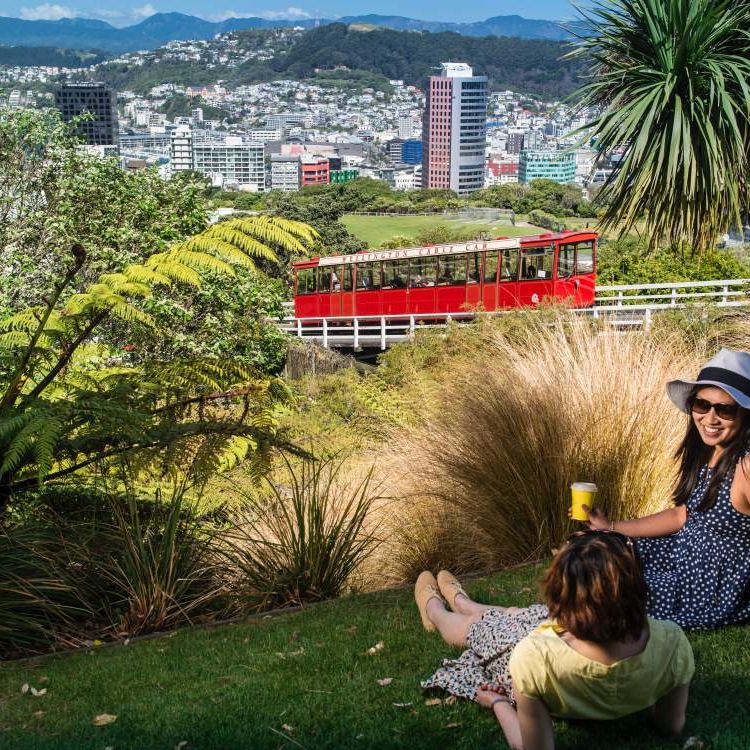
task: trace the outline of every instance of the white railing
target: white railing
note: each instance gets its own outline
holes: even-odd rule
[[[714,281],[653,284],[597,286],[594,307],[576,309],[575,313],[597,317],[606,316],[614,328],[625,328],[633,326],[649,328],[654,312],[684,307],[691,302],[707,302],[716,306],[731,307],[750,304],[750,278]],[[447,313],[321,317],[296,318],[290,314],[278,324],[280,329],[296,337],[317,341],[324,347],[373,348],[384,350],[391,344],[411,339],[417,330],[445,325],[452,321],[460,323],[470,322],[477,316],[476,312]],[[499,310],[480,314],[488,316],[506,315],[511,310]],[[286,310],[293,312],[293,303],[287,303]]]

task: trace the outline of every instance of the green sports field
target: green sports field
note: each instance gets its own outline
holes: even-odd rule
[[[506,236],[513,237],[534,234],[546,231],[537,227],[529,226],[514,226],[506,222],[489,223],[481,221],[446,219],[440,215],[431,216],[417,215],[371,216],[353,215],[349,214],[342,217],[342,221],[351,233],[366,242],[371,247],[377,247],[394,236],[399,235],[414,237],[422,231],[439,225],[446,226],[452,230],[463,230],[469,228],[475,230],[477,234],[484,232],[491,236]]]

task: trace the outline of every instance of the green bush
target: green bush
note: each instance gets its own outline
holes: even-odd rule
[[[694,254],[685,248],[661,248],[649,251],[646,242],[631,235],[616,240],[599,246],[597,258],[597,279],[599,284],[635,284],[741,278],[750,277],[750,267],[743,263],[728,251],[716,249],[705,250],[702,254]]]

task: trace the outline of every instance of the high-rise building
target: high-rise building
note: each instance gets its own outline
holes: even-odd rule
[[[397,138],[388,142],[387,147],[388,158],[392,164],[397,164],[402,162],[403,152],[403,146],[404,140]]]
[[[193,135],[190,127],[179,127],[172,131],[170,137],[170,146],[171,168],[171,172],[188,171],[193,170]]]
[[[402,156],[401,161],[406,164],[413,165],[422,164],[423,156],[423,145],[421,140],[417,139],[410,139],[403,142],[402,151]]]
[[[523,150],[520,155],[518,179],[520,183],[528,183],[535,179],[548,179],[563,184],[574,182],[576,170],[576,157],[573,152],[565,151],[539,151]]]
[[[60,110],[63,122],[70,122],[73,118],[86,114],[92,117],[77,124],[77,130],[87,145],[119,145],[119,134],[118,117],[115,91],[103,83],[81,83],[64,84],[55,91],[55,106]]]
[[[518,128],[514,129],[509,129],[507,137],[506,148],[506,152],[509,154],[520,154],[525,145],[525,130]]]
[[[474,76],[471,67],[464,63],[442,63],[440,76],[430,76],[427,87],[425,116],[423,123],[423,164],[422,185],[426,188],[449,188],[462,196],[483,188],[486,138],[486,116],[488,92],[488,79],[484,76]]]
[[[271,157],[271,187],[273,190],[292,191],[299,190],[301,177],[300,156],[287,156],[279,154],[273,154]]]

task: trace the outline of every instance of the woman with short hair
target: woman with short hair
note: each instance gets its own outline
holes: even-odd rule
[[[427,571],[419,575],[414,594],[426,629],[438,630],[447,643],[470,647],[457,660],[448,660],[422,687],[440,687],[456,695],[473,699],[492,710],[513,750],[550,750],[555,746],[551,716],[579,719],[614,719],[651,707],[656,726],[668,734],[679,734],[684,726],[689,683],[694,671],[692,650],[682,630],[674,623],[646,617],[647,591],[630,540],[618,533],[606,531],[577,531],[555,555],[541,589],[546,604],[523,608],[490,607],[472,601],[452,574],[442,570],[437,580]]]

